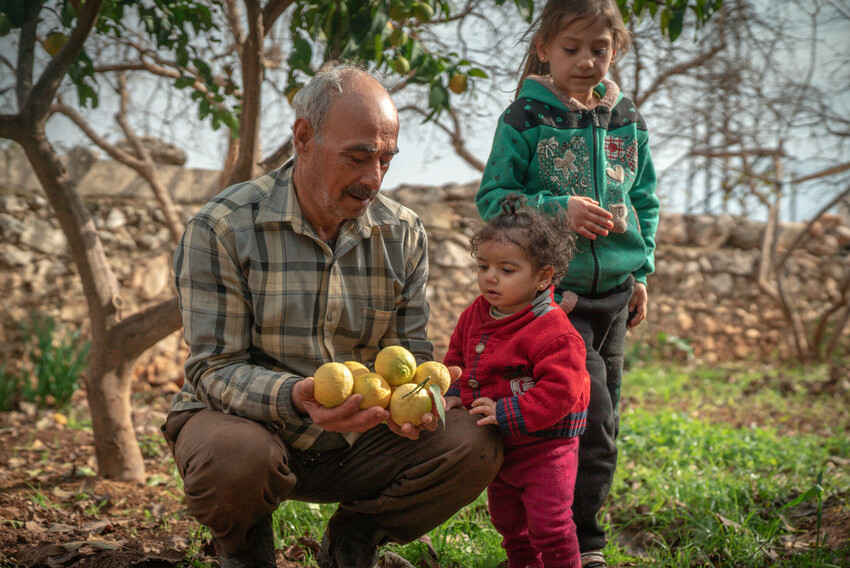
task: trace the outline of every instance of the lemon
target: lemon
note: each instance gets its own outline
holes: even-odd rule
[[[414,393],[411,392],[417,389],[418,385],[411,383],[406,383],[394,389],[389,406],[392,420],[397,424],[401,425],[408,422],[415,426],[422,424],[422,414],[432,411],[432,401],[427,388],[422,388]]]
[[[418,366],[410,383],[419,384],[427,379],[429,384],[435,384],[440,388],[440,392],[444,395],[447,391],[451,383],[451,378],[448,369],[442,363],[435,361],[430,361],[422,363]]]
[[[314,396],[317,401],[324,406],[330,408],[340,405],[349,397],[352,392],[353,386],[353,377],[351,373],[343,363],[331,362],[322,365],[316,370],[313,376],[314,384]]]
[[[58,31],[51,31],[44,41],[43,46],[47,52],[51,57],[55,56],[67,42],[68,36]]]
[[[363,398],[359,405],[360,410],[365,410],[374,406],[378,406],[382,408],[387,408],[392,394],[392,390],[390,386],[382,376],[376,373],[371,373],[367,372],[354,376],[353,390],[352,394],[361,394]]]
[[[397,387],[410,381],[416,369],[417,364],[413,355],[406,349],[399,345],[394,345],[383,348],[378,354],[375,361],[375,371],[383,377],[393,387]]]
[[[456,94],[461,94],[467,90],[467,76],[461,73],[456,73],[451,76],[449,83],[450,90]]]
[[[346,361],[342,364],[346,366],[355,378],[359,375],[369,373],[369,368],[359,362],[355,361]]]

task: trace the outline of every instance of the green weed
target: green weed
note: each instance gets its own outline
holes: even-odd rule
[[[27,360],[23,368],[14,374],[6,371],[4,366],[0,371],[0,410],[7,410],[12,402],[17,398],[36,403],[40,406],[66,407],[78,386],[79,379],[87,363],[91,342],[82,340],[79,329],[71,333],[58,334],[56,322],[48,316],[32,312],[29,323],[25,322],[20,324],[22,334],[25,339]]]
[[[812,568],[850,566],[850,541],[827,531],[829,514],[842,516],[850,504],[850,474],[845,461],[850,454],[850,410],[845,399],[821,388],[829,381],[824,367],[788,368],[753,366],[699,367],[651,364],[633,368],[625,375],[618,472],[604,512],[610,540],[605,552],[610,566],[737,568]],[[434,566],[434,561],[445,568],[495,568],[505,558],[498,535],[490,521],[484,494],[429,534],[430,546],[422,541],[389,548],[416,566]],[[284,548],[305,534],[319,540],[337,505],[284,502],[273,516],[279,547]],[[309,555],[304,564],[313,565]]]

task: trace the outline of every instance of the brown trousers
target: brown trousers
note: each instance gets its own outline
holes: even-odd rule
[[[336,516],[367,515],[393,542],[404,543],[414,540],[441,524],[458,510],[478,497],[498,472],[502,462],[501,436],[495,426],[480,427],[466,410],[454,409],[447,413],[447,426],[422,435],[414,441],[398,436],[382,425],[365,432],[350,448],[317,452],[293,450],[265,425],[234,415],[206,409],[193,413],[170,413],[164,429],[184,484],[188,512],[211,530],[219,554],[232,558],[247,551],[251,528],[265,515],[274,511],[284,499],[323,503],[340,502]]]

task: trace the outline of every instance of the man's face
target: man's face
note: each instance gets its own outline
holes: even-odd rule
[[[362,215],[379,190],[392,158],[397,153],[398,121],[397,111],[389,96],[377,82],[373,84],[369,80],[352,87],[351,92],[340,95],[333,102],[326,117],[321,135],[318,139],[313,135],[299,147],[295,183],[302,210],[320,237],[333,233],[329,238],[334,238],[342,222]],[[296,145],[300,142],[296,126]]]

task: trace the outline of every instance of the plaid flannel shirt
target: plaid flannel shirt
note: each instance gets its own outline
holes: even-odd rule
[[[420,219],[410,210],[379,194],[361,217],[345,222],[333,246],[320,240],[302,214],[292,181],[294,160],[256,180],[228,188],[203,207],[189,223],[174,256],[174,270],[189,355],[185,365],[185,384],[172,400],[173,411],[207,407],[270,424],[288,444],[297,449],[309,449],[321,435],[326,447],[330,434],[297,413],[291,402],[292,386],[327,361],[357,360],[371,365],[381,347],[397,343],[409,349],[420,362],[432,359],[433,346],[426,338],[429,309],[424,292],[428,274],[427,237]],[[348,432],[343,437],[350,444],[360,435]]]

